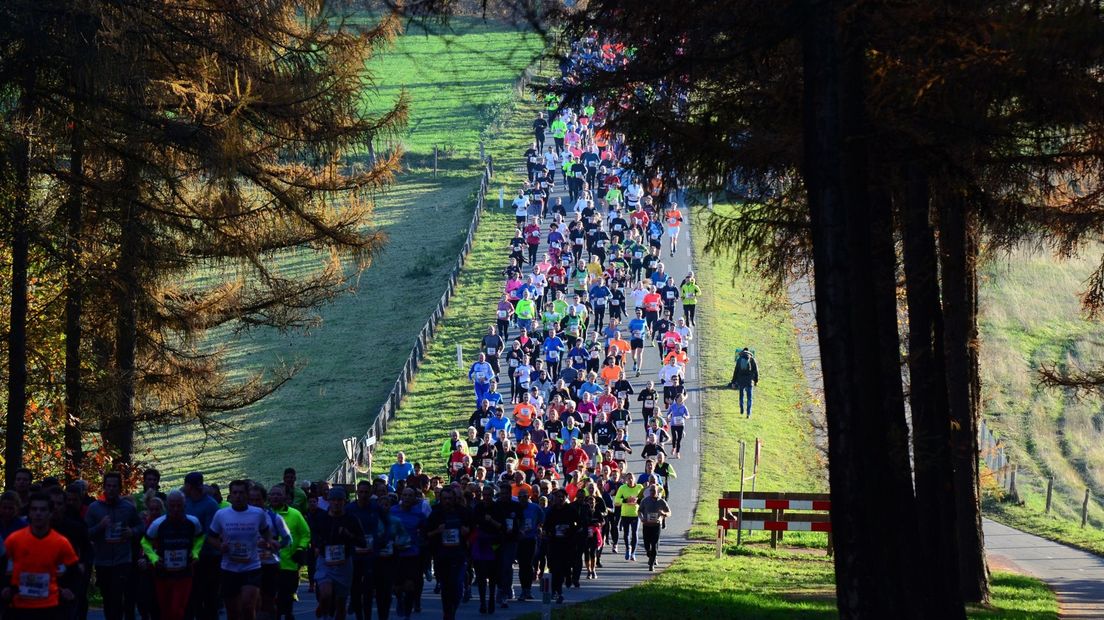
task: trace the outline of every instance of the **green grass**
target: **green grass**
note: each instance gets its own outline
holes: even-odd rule
[[[1104,325],[1083,318],[1077,297],[1096,262],[1100,246],[1087,247],[1083,257],[1063,262],[1050,256],[1021,249],[988,262],[981,271],[980,302],[981,362],[985,419],[1005,442],[1011,461],[1019,466],[1017,484],[1022,504],[990,492],[983,509],[990,516],[1032,533],[1104,554],[1104,509],[1098,500],[1104,488],[1104,401],[1096,397],[1080,398],[1071,392],[1039,387],[1037,371],[1042,364],[1096,366],[1104,356]],[[1090,489],[1089,528],[1080,528],[1081,505],[1086,487]],[[1047,478],[1055,480],[1051,515],[1044,514]]]
[[[757,436],[765,442],[757,489],[776,491],[822,491],[827,488],[820,457],[813,444],[811,423],[804,401],[808,393],[799,360],[791,318],[783,304],[778,306],[753,275],[734,273],[730,261],[704,255],[705,234],[694,235],[695,269],[703,294],[698,309],[700,364],[705,389],[702,476],[692,538],[707,539],[713,537],[718,493],[737,488],[739,473],[733,466],[741,438],[751,446]],[[791,619],[813,620],[836,618],[833,561],[822,551],[825,535],[787,533],[783,545],[799,548],[771,550],[764,545],[767,533],[756,533],[747,539],[753,544],[738,548],[729,543],[722,558],[716,560],[714,545],[690,545],[669,568],[648,582],[606,597],[558,611],[556,618],[632,620],[689,616],[772,620]],[[1039,620],[1057,618],[1058,605],[1053,593],[1039,580],[1006,573],[993,573],[991,606],[969,608],[969,618]],[[756,395],[755,413],[750,421],[739,417],[736,393],[727,389],[736,342],[756,349],[761,379]],[[703,213],[694,211],[694,231],[704,231]],[[722,214],[728,206],[716,205]]]
[[[277,393],[244,410],[218,417],[235,430],[209,436],[197,425],[158,427],[142,433],[143,460],[159,465],[171,485],[189,471],[197,468],[219,483],[242,475],[269,482],[277,479],[286,465],[298,467],[301,479],[321,479],[343,458],[341,438],[363,433],[370,425],[406,359],[417,334],[440,297],[470,222],[480,172],[478,146],[482,130],[508,112],[517,78],[542,49],[539,37],[475,19],[455,18],[448,33],[435,36],[413,31],[401,37],[394,48],[382,51],[369,65],[379,83],[376,92],[365,98],[366,109],[377,112],[386,108],[404,87],[411,99],[410,124],[400,137],[406,147],[405,169],[394,186],[377,196],[372,224],[387,233],[390,242],[360,279],[355,294],[342,296],[320,311],[321,325],[304,333],[259,329],[235,337],[228,330],[212,334],[211,340],[227,348],[226,366],[232,377],[283,364],[303,366],[298,374]],[[309,252],[289,254],[280,264],[285,274],[319,269],[320,259]],[[433,143],[442,146],[438,177],[431,175]],[[197,282],[216,281],[217,272],[197,273]]]
[[[692,212],[695,273],[703,290],[698,310],[699,364],[704,390],[702,397],[703,417],[700,498],[691,535],[709,538],[715,533],[716,501],[721,492],[739,489],[739,472],[736,464],[740,441],[746,442],[749,468],[756,436],[764,442],[756,490],[802,492],[827,491],[824,470],[813,444],[811,420],[805,402],[808,391],[797,348],[793,324],[785,304],[778,305],[754,274],[734,273],[731,260],[705,255],[705,213],[696,209]],[[727,387],[732,372],[736,345],[755,349],[761,380],[754,393],[754,414],[749,420],[739,415],[738,392]],[[821,534],[789,535],[823,544],[827,538]],[[720,214],[730,207],[719,203],[715,207]],[[766,533],[757,533],[752,540],[770,537]]]
[[[375,470],[385,469],[397,450],[405,450],[408,460],[422,462],[427,472],[445,474],[445,461],[440,455],[440,447],[451,429],[466,430],[468,418],[474,408],[474,395],[466,373],[486,327],[494,323],[494,313],[502,288],[501,269],[505,261],[504,241],[510,237],[516,223],[511,209],[499,210],[495,199],[489,200],[470,255],[460,277],[455,295],[398,414],[377,446],[375,453],[379,460]],[[488,144],[488,151],[499,163],[493,188],[505,187],[509,191],[524,180],[524,174],[516,169],[521,165],[520,155],[531,136],[527,120],[536,114],[540,107],[523,100],[512,115],[513,122],[505,123]],[[456,359],[456,347],[459,343],[465,350],[465,366],[459,369]]]
[[[722,559],[716,559],[712,546],[694,545],[687,548],[677,561],[664,571],[645,583],[600,599],[557,610],[555,618],[587,620],[611,619],[624,620],[687,617],[714,618],[738,618],[742,620],[826,620],[836,618],[833,564],[824,555],[764,549],[730,547]],[[968,617],[974,619],[1031,620],[1049,620],[1058,618],[1058,606],[1053,594],[1039,581],[1013,574],[997,572],[993,576],[993,605],[968,607]],[[523,618],[537,618],[536,613]]]

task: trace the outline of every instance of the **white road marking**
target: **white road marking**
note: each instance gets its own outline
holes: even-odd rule
[[[695,366],[691,366],[688,370],[688,375],[690,380],[694,380],[696,377],[696,368]]]
[[[696,439],[695,438],[694,445],[694,451],[700,453],[700,440]]]

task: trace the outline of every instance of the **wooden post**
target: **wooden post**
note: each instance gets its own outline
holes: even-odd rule
[[[775,530],[770,530],[770,545],[772,549],[777,548],[777,543],[779,532]],[[771,511],[771,519],[776,521],[780,520],[780,511],[776,509]]]
[[[1085,528],[1087,521],[1087,516],[1090,493],[1090,489],[1086,488],[1082,508],[1081,528]]]
[[[721,525],[718,525],[718,530],[716,542],[716,558],[719,559],[722,557],[723,551],[723,542],[726,531],[725,527]]]
[[[438,170],[438,157],[439,153],[438,151],[438,147],[435,143],[434,147],[433,168],[433,176],[437,178]]]
[[[745,442],[741,441],[739,455],[740,483],[739,495],[740,503],[738,517],[737,546],[740,546],[742,542],[743,522],[744,486],[745,464]]]
[[[1009,494],[1013,499],[1018,501],[1017,478],[1018,469],[1018,465],[1012,465],[1011,468],[1009,488]]]
[[[481,162],[485,162],[486,158],[485,151],[485,146],[483,141],[480,141],[479,145],[480,159]]]
[[[1047,485],[1045,507],[1045,514],[1049,514],[1051,507],[1052,500],[1053,482],[1053,477],[1048,478]]]

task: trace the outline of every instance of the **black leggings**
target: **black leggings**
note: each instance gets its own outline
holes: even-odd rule
[[[626,552],[635,552],[637,545],[638,517],[634,516],[630,517],[625,516],[621,516],[620,523],[622,532],[624,535],[624,539]]]
[[[394,576],[397,566],[394,559],[382,561],[377,560],[373,573],[373,584],[375,592],[376,607],[379,620],[388,620],[392,602],[394,583]]]
[[[684,313],[686,320],[688,326],[693,326],[695,323],[695,316],[696,304],[684,304]]]
[[[677,426],[671,425],[672,443],[672,449],[676,452],[681,452],[681,444],[684,433],[684,425]]]
[[[497,586],[497,576],[499,569],[498,562],[494,559],[488,560],[475,560],[474,563],[476,584],[478,589],[481,606],[488,602],[491,607],[495,606],[495,601]]]
[[[649,565],[655,564],[661,528],[659,525],[649,525],[645,524],[642,529],[643,544],[649,561]]]

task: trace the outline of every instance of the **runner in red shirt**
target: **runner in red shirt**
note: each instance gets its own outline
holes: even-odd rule
[[[561,455],[561,461],[563,465],[563,472],[565,477],[578,470],[580,465],[584,466],[588,463],[589,459],[585,451],[578,447],[574,439],[570,439],[568,442]]]

